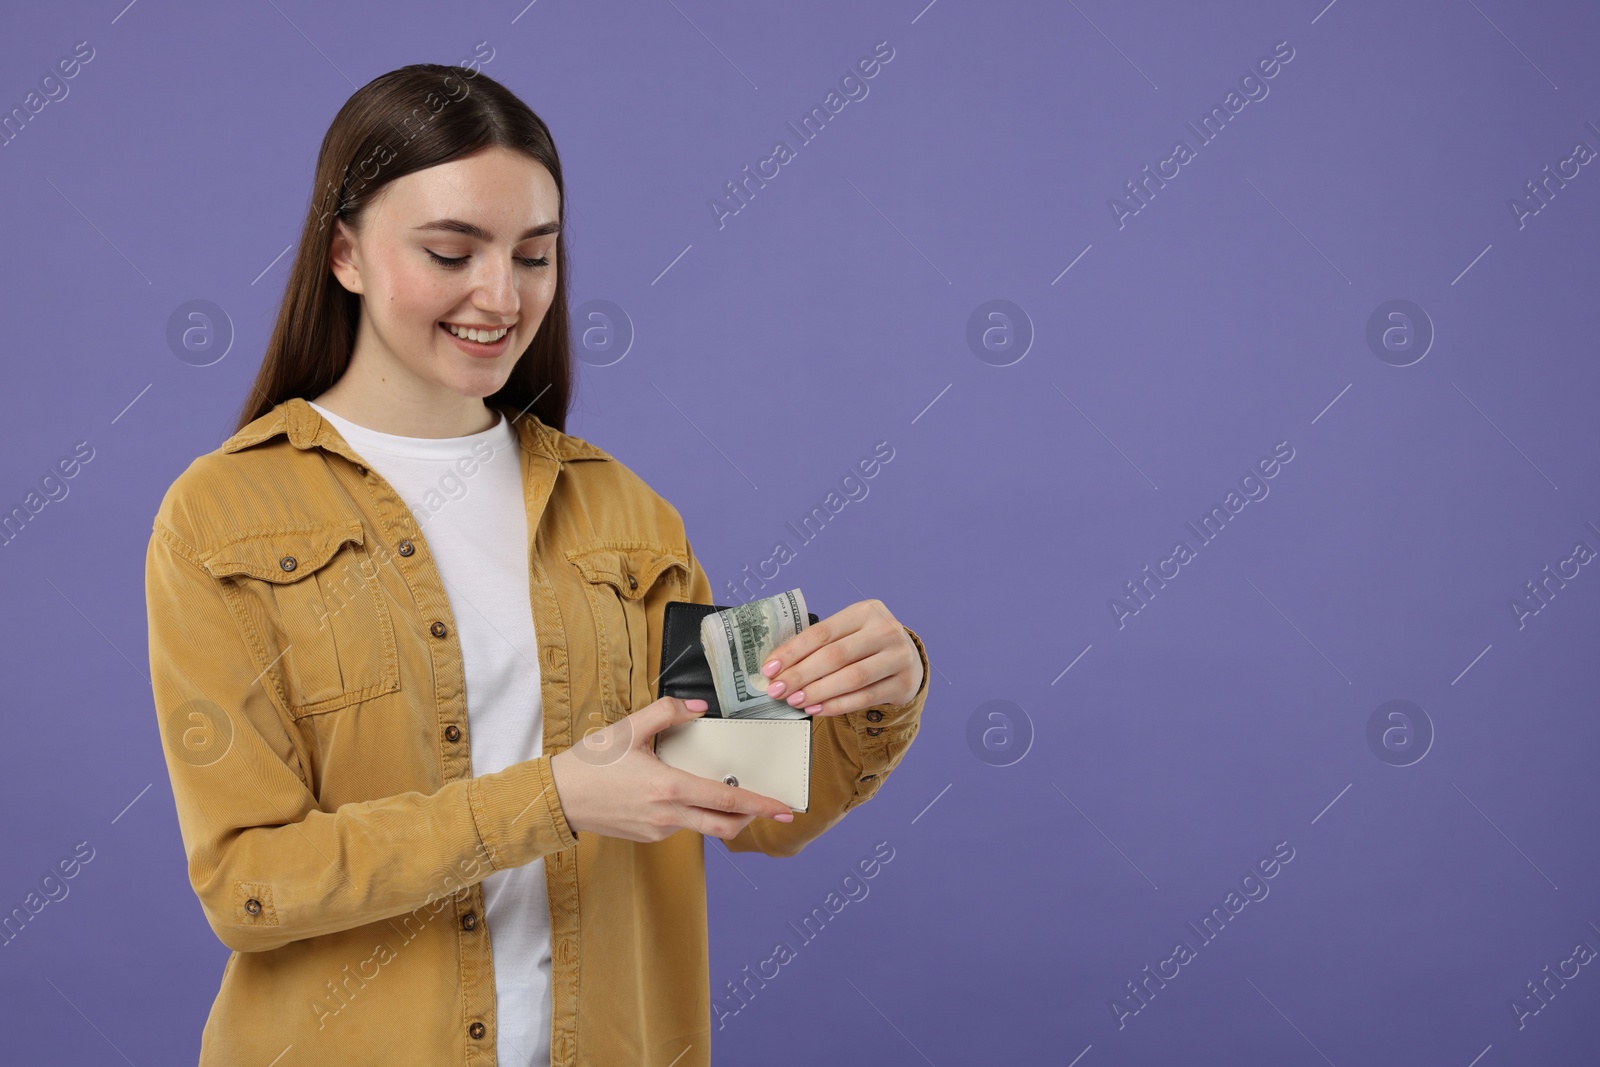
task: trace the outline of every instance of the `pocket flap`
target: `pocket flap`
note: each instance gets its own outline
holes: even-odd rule
[[[243,575],[277,584],[291,583],[310,575],[330,561],[342,545],[349,542],[361,545],[365,539],[360,519],[351,519],[342,522],[313,524],[265,530],[242,537],[216,550],[203,560],[206,569],[216,577]]]
[[[644,596],[664,571],[676,565],[687,573],[688,564],[686,558],[658,546],[643,544],[608,543],[587,546],[566,552],[567,557],[589,581],[609,583],[624,599],[637,600]]]

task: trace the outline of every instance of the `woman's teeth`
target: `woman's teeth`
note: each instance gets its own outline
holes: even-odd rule
[[[493,331],[473,329],[466,329],[447,323],[441,323],[445,328],[455,336],[479,343],[490,344],[497,342],[507,333],[509,327],[503,327]]]

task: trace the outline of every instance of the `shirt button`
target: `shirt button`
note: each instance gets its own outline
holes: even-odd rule
[[[259,900],[255,898],[249,898],[245,903],[245,910],[252,915],[259,915],[262,909],[262,906]]]
[[[401,556],[408,557],[412,555],[415,549],[413,543],[408,540],[403,540],[398,543],[398,551]]]
[[[476,1021],[469,1026],[469,1033],[472,1038],[476,1039],[480,1039],[486,1034],[486,1028],[482,1022]]]
[[[447,627],[440,621],[434,621],[429,628],[433,636],[443,638],[447,633]]]
[[[882,728],[878,727],[870,727],[866,729],[866,733],[870,736],[876,736],[882,733]]]
[[[461,734],[459,727],[454,724],[450,724],[445,730],[445,736],[447,740],[453,743],[459,741]]]
[[[866,712],[866,717],[869,721],[876,722],[881,721],[883,714],[881,710],[875,709],[871,709]]]
[[[628,585],[630,590],[636,590],[638,585],[636,577],[630,574],[627,578]]]
[[[475,930],[477,923],[477,918],[474,912],[469,912],[461,917],[461,929],[469,931]]]
[[[284,556],[279,561],[279,565],[282,570],[286,572],[291,572],[296,568],[297,564],[295,557],[291,556]]]

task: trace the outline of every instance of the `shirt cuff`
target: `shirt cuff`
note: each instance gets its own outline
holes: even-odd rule
[[[550,766],[551,755],[544,755],[491,774],[475,777],[469,790],[473,815],[483,844],[493,867],[498,870],[521,866],[551,853],[573,847],[578,840],[565,818]]]
[[[903,628],[915,646],[922,664],[922,679],[918,690],[909,700],[899,704],[882,704],[846,714],[857,732],[864,765],[875,770],[887,764],[892,746],[896,748],[916,731],[928,692],[931,670],[925,648],[919,636],[907,626]]]

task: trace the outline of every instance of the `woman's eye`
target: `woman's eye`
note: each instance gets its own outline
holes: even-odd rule
[[[465,264],[469,257],[448,258],[439,255],[431,250],[425,249],[430,257],[441,266],[447,269],[455,269]],[[533,268],[541,268],[549,265],[548,257],[531,258],[527,257],[517,257],[519,263],[526,267]]]

